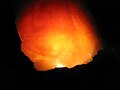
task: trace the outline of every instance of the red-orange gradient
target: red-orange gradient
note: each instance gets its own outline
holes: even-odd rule
[[[101,49],[101,44],[97,34],[93,25],[90,21],[89,19],[80,6],[72,0],[37,0],[37,2],[32,5],[30,5],[26,8],[17,21],[17,26],[19,34],[20,37],[22,42],[21,47],[23,53],[30,58],[30,60],[34,63],[34,67],[39,71],[44,71],[56,68],[57,67],[64,67],[71,68],[77,65],[85,64],[91,61],[93,56],[96,54],[99,49]]]

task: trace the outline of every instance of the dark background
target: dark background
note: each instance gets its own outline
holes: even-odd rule
[[[64,68],[62,69],[56,69],[45,72],[38,72],[33,68],[33,64],[20,50],[20,38],[19,38],[15,24],[16,12],[15,14],[16,5],[19,5],[20,1],[21,0],[16,1],[10,0],[12,1],[3,0],[5,1],[1,1],[0,6],[1,8],[0,13],[1,17],[0,24],[0,42],[1,40],[0,46],[1,44],[0,49],[2,53],[0,55],[1,56],[0,61],[0,82],[1,82],[0,86],[2,86],[0,90],[28,90],[30,89],[35,90],[36,87],[40,90],[49,88],[50,89],[54,88],[59,89],[59,88],[64,89],[64,88],[68,89],[75,88],[73,89],[90,88],[90,87],[99,88],[103,87],[110,88],[120,88],[120,69],[119,71],[120,65],[120,13],[120,5],[119,0],[84,0],[85,3],[92,15],[95,20],[98,30],[98,31],[102,38],[104,46],[104,50],[99,51],[97,55],[92,59],[94,60],[87,65],[85,65],[77,66],[71,69]],[[25,0],[28,1],[30,0]]]

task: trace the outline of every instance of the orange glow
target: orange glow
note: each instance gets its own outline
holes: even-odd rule
[[[77,65],[87,64],[87,63],[91,61],[93,56],[97,53],[97,51],[101,49],[101,44],[97,34],[94,27],[92,23],[87,16],[80,6],[72,0],[38,0],[37,2],[30,6],[29,5],[22,14],[17,21],[17,24],[18,32],[22,42],[21,47],[23,53],[30,58],[30,60],[34,63],[34,67],[39,71],[44,71],[56,68],[60,68],[64,67],[71,68]]]

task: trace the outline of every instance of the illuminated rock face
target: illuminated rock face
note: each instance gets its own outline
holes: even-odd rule
[[[64,67],[71,68],[77,65],[85,64],[91,61],[93,56],[96,54],[99,49],[101,49],[101,45],[98,37],[96,33],[95,34],[95,29],[94,27],[85,14],[82,9],[78,4],[73,2],[75,0],[38,0],[37,2],[32,5],[27,7],[17,21],[17,24],[18,32],[22,42],[21,45],[22,52],[27,56],[28,56],[30,60],[34,63],[34,67],[39,71],[39,70],[44,71],[60,67]]]

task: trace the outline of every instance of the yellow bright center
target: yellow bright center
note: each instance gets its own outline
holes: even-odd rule
[[[56,64],[56,68],[61,68],[66,67],[62,64],[58,63]]]

